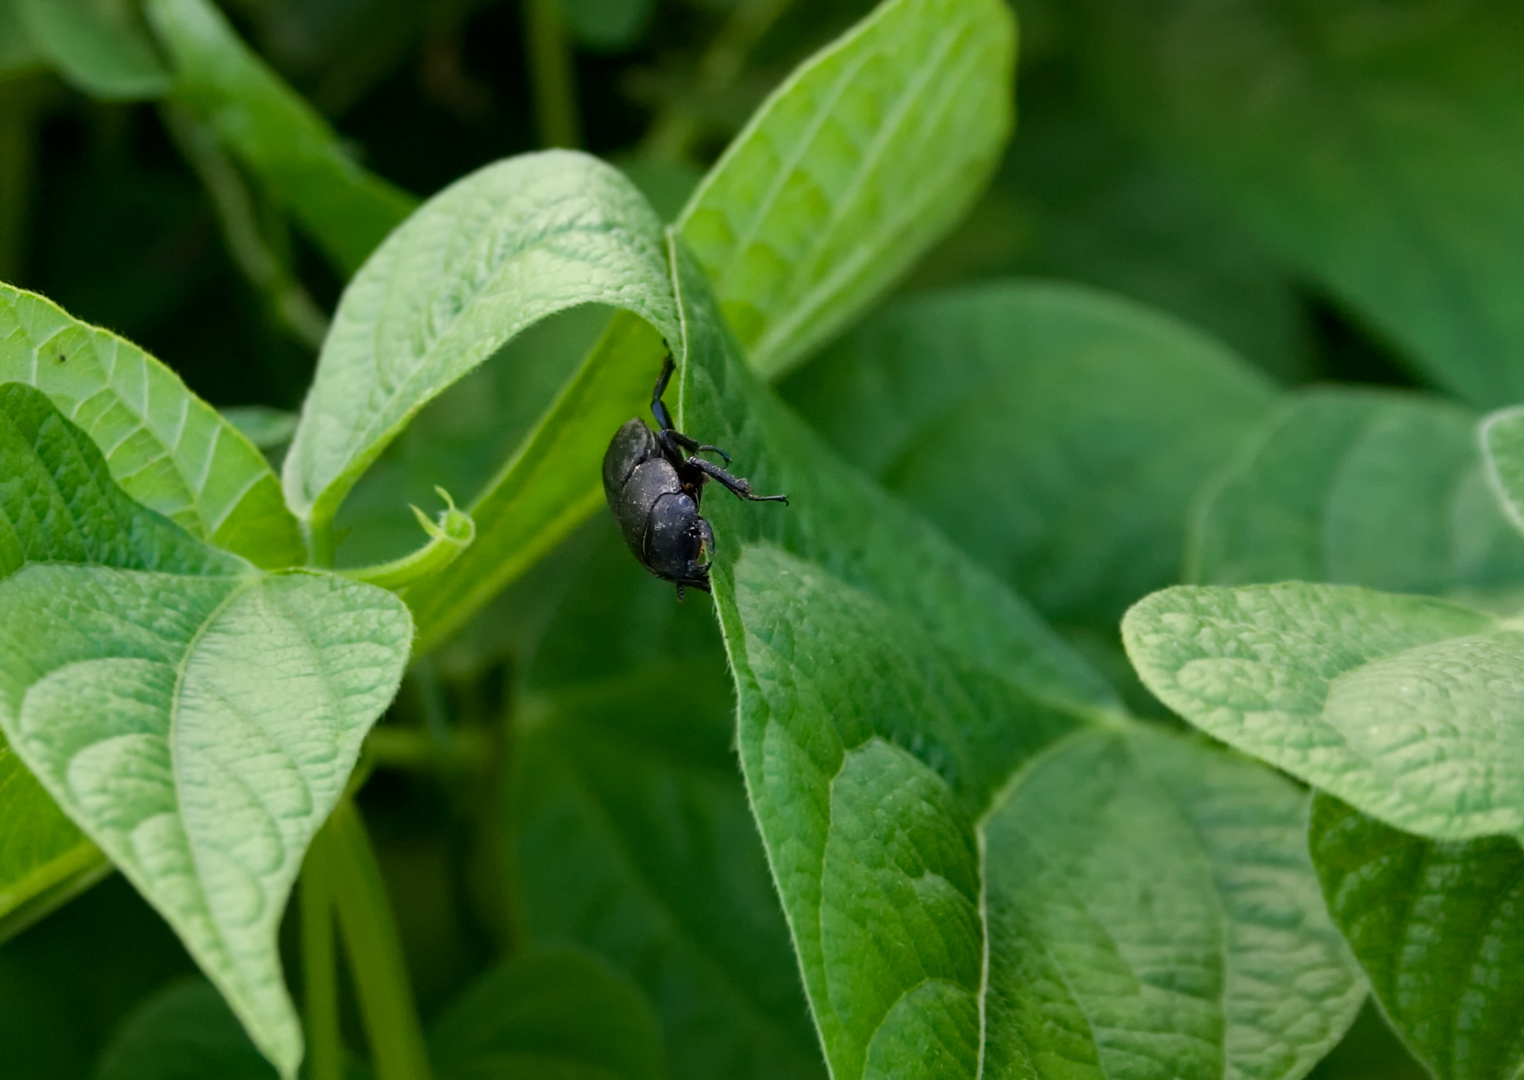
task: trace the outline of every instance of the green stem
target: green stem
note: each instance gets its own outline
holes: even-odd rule
[[[357,994],[362,1021],[368,1037],[375,1080],[430,1080],[431,1074],[423,1034],[406,969],[399,936],[389,906],[379,868],[359,814],[347,798],[339,803],[324,829],[329,841],[324,850],[333,876],[335,906]]]
[[[449,494],[442,488],[435,488],[448,505],[436,525],[416,506],[411,507],[420,525],[430,540],[424,547],[410,554],[383,564],[342,570],[345,576],[393,591],[401,590],[413,582],[438,572],[455,560],[475,539],[475,525],[470,515],[456,508]]]
[[[794,0],[741,0],[697,64],[691,90],[688,94],[670,100],[654,120],[643,142],[644,148],[655,155],[676,159],[685,158],[693,142],[703,129],[689,102],[697,98],[710,98],[730,88],[742,72],[751,49],[791,5]]]
[[[327,317],[296,278],[287,261],[263,235],[253,195],[231,158],[224,152],[211,130],[179,105],[165,104],[160,109],[166,128],[210,196],[227,249],[235,265],[262,296],[275,322],[301,343],[315,350],[321,348],[329,326]]]
[[[333,885],[328,833],[325,828],[314,839],[303,867],[300,890],[303,970],[309,1074],[309,1080],[343,1080],[343,1052],[339,1013],[337,963],[333,916]]]
[[[563,16],[555,0],[524,0],[525,27],[533,98],[540,143],[546,147],[575,148],[581,146],[581,139],[573,57],[565,31]]]

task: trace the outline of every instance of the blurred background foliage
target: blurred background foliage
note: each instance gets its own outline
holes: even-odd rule
[[[1159,308],[1216,337],[1284,386],[1332,380],[1437,388],[1479,407],[1524,399],[1524,48],[1524,14],[1507,0],[1022,0],[1017,135],[987,195],[902,285],[908,294],[1018,273],[1089,284]],[[675,1076],[817,1075],[813,1043],[729,747],[730,699],[713,619],[700,604],[676,608],[623,554],[601,518],[520,583],[452,647],[414,672],[397,707],[428,725],[449,714],[497,768],[467,772],[446,755],[429,770],[378,770],[362,798],[383,855],[423,1012],[432,1018],[499,952],[535,938],[578,938],[630,974],[659,1006]],[[130,0],[0,0],[0,279],[46,294],[77,317],[121,332],[164,360],[213,405],[298,408],[342,280],[345,252],[324,251],[264,188],[159,95],[165,70],[145,21]],[[487,162],[547,145],[578,145],[622,166],[667,218],[779,78],[870,8],[863,0],[226,0],[220,6],[247,43],[339,132],[356,161],[389,183],[375,198],[404,206]],[[21,1078],[82,1077],[148,997],[193,970],[172,936],[123,882],[113,878],[0,949],[0,1072]],[[382,466],[471,491],[470,463],[449,441],[491,428],[511,447],[598,328],[568,318],[512,345],[543,355],[536,386],[494,386],[490,369],[426,416]],[[1315,1076],[1390,1078],[1421,1075],[1371,1009]],[[141,43],[80,71],[50,61],[52,40],[80,14],[130,29]],[[745,929],[710,924],[652,882],[724,882],[732,914],[762,896]],[[830,351],[782,387],[808,414],[811,380],[830,369]],[[599,906],[632,873],[644,883],[617,920]],[[510,701],[521,718],[511,741],[496,723]],[[346,512],[365,517],[365,487]]]

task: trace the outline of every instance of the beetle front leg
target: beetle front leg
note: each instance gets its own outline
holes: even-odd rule
[[[689,467],[695,468],[706,476],[716,481],[737,497],[749,501],[776,501],[788,504],[788,497],[784,495],[758,495],[753,492],[748,480],[734,476],[717,466],[695,456],[690,456],[685,463]]]

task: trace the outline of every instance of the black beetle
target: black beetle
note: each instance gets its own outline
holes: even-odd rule
[[[653,432],[640,418],[632,418],[617,431],[602,462],[605,495],[625,540],[639,561],[658,577],[675,583],[681,600],[685,586],[709,592],[709,570],[705,556],[714,549],[715,539],[709,523],[698,514],[703,485],[712,478],[742,500],[788,502],[786,495],[754,495],[747,480],[735,476],[696,455],[715,452],[729,464],[729,454],[717,447],[705,445],[675,430],[662,398],[676,364],[669,352],[653,391],[650,408],[660,428]]]

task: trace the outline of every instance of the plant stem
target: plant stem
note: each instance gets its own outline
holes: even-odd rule
[[[331,867],[328,853],[327,830],[323,829],[314,840],[304,865],[300,888],[303,970],[309,1074],[310,1080],[343,1080],[343,1051],[339,1017],[337,963],[333,917]]]
[[[200,180],[212,201],[227,250],[236,266],[263,297],[274,321],[291,336],[313,350],[320,349],[328,330],[329,320],[292,272],[287,259],[269,242],[262,231],[252,192],[229,156],[222,149],[212,131],[179,105],[167,104],[160,107],[166,129]]]
[[[563,17],[556,0],[524,0],[525,27],[533,99],[540,142],[545,147],[577,148],[581,145],[573,55],[566,36]]]
[[[695,97],[711,97],[731,87],[743,69],[748,55],[757,42],[789,7],[794,0],[741,0],[698,62],[690,94],[669,101],[655,119],[643,142],[644,149],[656,155],[680,160],[686,157],[693,141],[701,133],[701,123],[687,102]]]
[[[332,874],[334,902],[370,1048],[371,1063],[376,1080],[430,1080],[431,1073],[426,1047],[403,957],[400,939],[389,907],[380,870],[358,812],[349,799],[339,802],[323,831],[328,836],[323,851]]]

